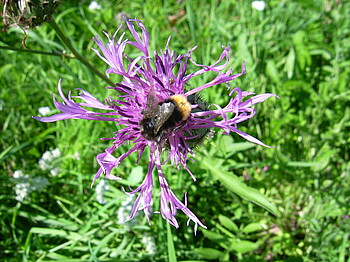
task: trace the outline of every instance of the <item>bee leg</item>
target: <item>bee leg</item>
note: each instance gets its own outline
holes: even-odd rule
[[[164,134],[162,131],[159,136],[156,138],[156,142],[160,144],[164,136]]]
[[[175,128],[174,129],[172,132],[176,132],[177,131],[185,125],[186,123],[184,120],[180,125]]]

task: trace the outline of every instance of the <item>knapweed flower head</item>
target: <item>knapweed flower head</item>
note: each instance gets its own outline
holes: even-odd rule
[[[246,99],[255,93],[243,91],[239,88],[231,89],[228,83],[246,73],[243,63],[241,73],[233,74],[231,69],[225,70],[229,61],[229,47],[225,48],[217,61],[211,65],[202,65],[197,63],[190,57],[196,46],[183,55],[177,55],[169,49],[169,39],[164,51],[156,52],[152,56],[149,49],[149,34],[142,22],[138,20],[131,19],[125,21],[134,40],[124,39],[124,33],[117,38],[120,29],[111,37],[105,33],[109,43],[105,44],[98,35],[94,39],[101,51],[94,50],[99,57],[110,66],[105,73],[121,75],[123,78],[122,82],[106,88],[117,90],[115,98],[109,98],[102,102],[98,100],[90,93],[80,89],[79,96],[64,95],[59,81],[58,90],[64,102],[59,102],[54,99],[54,104],[62,113],[47,117],[34,117],[43,122],[51,122],[70,118],[91,120],[110,121],[121,127],[112,136],[112,145],[96,157],[100,167],[93,180],[94,181],[104,174],[107,179],[120,180],[121,178],[112,174],[112,169],[117,168],[123,160],[131,154],[136,153],[139,159],[148,146],[150,150],[148,171],[141,185],[127,194],[131,195],[138,194],[128,220],[133,219],[138,211],[143,210],[149,222],[152,211],[152,191],[154,184],[152,173],[156,170],[161,190],[160,197],[160,212],[163,218],[177,228],[178,224],[175,216],[179,209],[189,217],[188,223],[192,220],[195,224],[195,231],[197,226],[206,227],[187,206],[187,199],[183,202],[172,192],[163,173],[162,165],[169,162],[178,168],[182,167],[196,180],[194,176],[187,167],[187,160],[194,156],[193,147],[193,141],[211,128],[218,128],[223,130],[225,134],[235,133],[252,142],[265,146],[262,142],[238,129],[238,124],[254,116],[256,110],[251,108],[254,104],[262,102],[275,94],[268,94],[256,95]],[[218,105],[213,105],[214,109],[210,111],[197,96],[198,92],[210,87],[216,86],[223,83],[227,84],[229,100],[228,104],[223,108]],[[217,75],[209,82],[186,91],[190,80],[208,72],[213,72]],[[132,58],[125,54],[125,49],[128,44],[141,52],[140,56]],[[113,155],[117,148],[127,143],[131,145],[130,149],[122,155],[117,156]],[[186,68],[189,62],[199,68],[194,72],[188,73]],[[93,109],[106,110],[102,113],[93,111]],[[76,103],[76,99],[82,100]]]

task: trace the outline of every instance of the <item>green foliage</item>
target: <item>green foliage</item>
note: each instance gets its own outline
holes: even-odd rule
[[[165,170],[168,182],[179,197],[188,191],[188,205],[209,229],[199,229],[195,237],[192,227],[186,227],[186,217],[180,212],[177,216],[180,226],[177,230],[171,227],[157,213],[151,217],[152,225],[148,224],[142,212],[132,221],[121,225],[118,217],[127,207],[128,200],[121,187],[136,187],[143,179],[147,164],[147,153],[135,166],[136,156],[132,155],[123,161],[117,172],[125,180],[109,182],[109,189],[105,193],[106,204],[96,202],[96,185],[90,190],[91,181],[98,167],[94,157],[108,146],[108,141],[99,140],[103,137],[111,137],[116,127],[102,122],[72,120],[55,123],[41,123],[32,119],[40,107],[48,106],[53,109],[52,96],[57,93],[57,83],[60,78],[65,93],[76,88],[87,90],[101,100],[116,93],[103,88],[108,85],[77,60],[64,56],[37,54],[0,49],[0,164],[1,196],[0,217],[0,258],[5,261],[209,261],[348,261],[350,256],[349,233],[350,174],[349,125],[350,27],[350,4],[346,1],[270,1],[262,12],[252,9],[250,1],[110,1],[102,0],[100,10],[88,10],[89,1],[63,1],[54,15],[55,20],[80,53],[92,64],[102,72],[108,67],[90,49],[95,46],[92,37],[103,30],[112,35],[121,23],[121,12],[128,17],[142,20],[150,32],[152,50],[164,49],[168,36],[172,35],[170,48],[181,54],[198,44],[193,58],[200,64],[211,64],[221,53],[221,46],[231,45],[230,68],[239,73],[242,60],[246,61],[247,74],[231,84],[256,93],[272,92],[278,94],[281,100],[271,99],[257,106],[257,115],[247,123],[240,124],[240,129],[260,139],[274,148],[268,149],[243,141],[239,136],[225,136],[217,133],[196,149],[196,161],[188,165],[198,180],[193,182],[186,171],[167,166]],[[70,53],[48,24],[44,24],[37,29],[27,33],[26,45],[31,49],[47,52]],[[18,169],[31,177],[46,177],[50,183],[42,192],[34,191],[21,202],[16,201],[14,173]],[[61,171],[53,177],[48,170],[42,170],[38,163],[44,152],[58,147],[62,154],[54,161]],[[202,92],[204,100],[221,105],[227,102],[227,90],[223,85]],[[21,48],[22,30],[9,29],[0,35],[0,45]],[[209,80],[210,75],[192,80],[190,84],[196,86]],[[154,198],[154,209],[159,210],[158,198]],[[125,145],[117,153],[125,152],[129,146]]]

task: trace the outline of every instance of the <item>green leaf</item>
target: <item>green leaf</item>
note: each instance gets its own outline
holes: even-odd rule
[[[220,257],[224,256],[224,252],[211,248],[198,248],[196,249],[195,250],[195,254],[196,252],[199,256],[204,257],[208,260],[212,260],[222,258]]]
[[[292,40],[294,45],[303,45],[304,39],[306,35],[307,34],[303,31],[297,31],[294,35],[293,33]]]
[[[318,219],[314,218],[313,218],[309,221],[310,223],[310,228],[313,232],[320,233],[322,231],[322,227]]]
[[[328,166],[331,159],[335,154],[336,152],[327,144],[329,143],[324,143],[321,148],[317,153],[315,157],[315,160],[321,164],[314,169],[317,171],[319,171],[327,167]]]
[[[267,64],[266,65],[266,74],[270,77],[273,82],[277,84],[280,83],[279,73],[278,72],[275,62],[272,60],[268,60]]]
[[[320,162],[314,162],[308,161],[310,162],[296,161],[290,161],[286,164],[289,166],[294,167],[319,167],[323,164]]]
[[[127,180],[130,184],[131,185],[138,185],[142,180],[144,176],[144,171],[142,166],[137,166],[132,169],[130,174],[127,179]]]
[[[245,61],[247,68],[251,68],[253,65],[253,60],[252,55],[247,44],[248,40],[249,42],[248,35],[249,34],[244,33],[240,33],[237,40],[237,55],[239,58],[240,59]]]
[[[53,259],[55,261],[65,261],[63,260],[70,261],[68,260],[73,261],[68,258],[70,257],[65,256],[60,254],[54,253],[49,252],[47,255],[47,257]]]
[[[346,253],[346,249],[350,247],[350,243],[348,239],[349,238],[349,234],[344,234],[342,243],[340,247],[339,258],[338,256],[338,261],[341,262],[345,261],[347,255]]]
[[[296,55],[295,57],[295,52],[294,48],[291,48],[289,51],[286,61],[285,68],[284,68],[287,73],[288,78],[291,79],[293,76],[294,69],[295,65]]]
[[[237,153],[238,152],[248,150],[256,147],[256,144],[249,142],[242,142],[238,143],[227,143],[226,146],[226,156],[227,158],[232,155]]]
[[[236,232],[240,231],[239,230],[237,225],[229,218],[225,216],[221,215],[218,216],[218,217],[220,224],[229,230]]]
[[[237,176],[223,172],[219,172],[218,170],[211,169],[212,173],[213,172],[219,173],[218,174],[219,179],[224,186],[231,191],[237,194],[243,198],[252,202],[264,208],[274,215],[277,215],[277,209],[273,204],[269,202],[266,196],[265,196],[255,189],[249,187],[240,180]]]
[[[174,243],[171,231],[170,225],[169,223],[165,223],[167,224],[167,238],[168,250],[168,254],[169,262],[176,262],[177,260],[175,250]]]
[[[211,240],[217,242],[221,242],[227,239],[226,238],[226,237],[218,233],[212,232],[207,230],[203,230],[205,231],[202,231],[205,236],[206,237]]]
[[[244,240],[238,240],[236,239],[231,241],[231,245],[230,248],[235,251],[241,253],[245,253],[251,251],[252,251],[258,248],[259,246],[258,244],[250,241]]]
[[[118,232],[116,231],[112,232],[103,237],[103,238],[98,244],[98,245],[93,248],[93,256],[97,256],[98,253],[104,248],[108,246],[107,244],[108,244],[111,239],[113,239]]]
[[[306,66],[309,66],[311,63],[311,57],[309,52],[305,46],[303,45],[299,45],[301,46],[295,46],[295,48],[297,56],[297,61],[301,71],[304,71]]]
[[[311,56],[307,48],[304,43],[305,42],[306,34],[304,31],[297,31],[292,37],[293,42],[296,54],[298,64],[301,71],[304,71],[305,67],[311,64]]]
[[[8,155],[13,154],[19,151],[35,142],[39,142],[44,139],[47,135],[56,131],[57,131],[58,127],[57,126],[53,126],[55,127],[48,128],[38,135],[19,145],[14,147],[8,147],[5,151],[1,153],[1,157],[0,160],[1,160],[5,159]]]
[[[243,228],[242,232],[246,233],[250,233],[258,231],[260,231],[262,228],[260,223],[251,223],[249,224]]]

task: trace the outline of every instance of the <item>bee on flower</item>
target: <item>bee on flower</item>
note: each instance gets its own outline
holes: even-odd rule
[[[153,169],[157,172],[161,190],[160,201],[160,212],[163,218],[178,229],[178,223],[175,217],[177,210],[181,210],[194,222],[196,231],[198,225],[207,228],[187,206],[186,195],[184,203],[172,192],[163,174],[162,165],[169,162],[178,168],[183,167],[191,176],[195,180],[194,176],[187,166],[187,160],[194,156],[193,145],[199,140],[205,137],[211,128],[218,128],[223,130],[226,135],[233,132],[254,143],[265,146],[262,142],[238,129],[238,124],[254,116],[256,111],[250,107],[255,104],[260,103],[276,94],[267,94],[255,95],[237,88],[231,89],[228,83],[246,73],[245,68],[242,63],[242,72],[232,75],[232,69],[225,70],[229,61],[229,51],[230,47],[224,48],[222,54],[216,62],[208,66],[197,63],[190,57],[196,46],[183,55],[178,55],[169,49],[170,37],[164,51],[156,52],[151,56],[149,49],[149,33],[141,21],[134,19],[129,19],[125,22],[135,41],[124,39],[124,34],[117,38],[120,29],[111,37],[105,33],[109,43],[105,44],[98,35],[94,39],[100,50],[94,50],[99,57],[110,66],[105,73],[121,75],[123,78],[122,82],[106,88],[118,91],[114,98],[109,98],[102,102],[98,100],[89,92],[79,89],[81,93],[77,96],[64,95],[61,88],[61,80],[58,84],[58,91],[64,102],[59,102],[54,99],[54,104],[62,113],[47,117],[33,117],[41,122],[52,122],[69,118],[108,121],[113,122],[120,127],[111,139],[112,145],[96,157],[100,167],[95,176],[93,182],[104,174],[107,179],[116,180],[123,179],[112,174],[112,169],[117,168],[124,159],[132,153],[136,153],[139,159],[148,146],[150,150],[148,170],[141,185],[127,194],[131,195],[138,194],[130,214],[129,220],[133,219],[138,211],[143,210],[149,222],[152,209]],[[214,104],[215,109],[211,110],[198,96],[198,92],[226,82],[230,100],[224,108]],[[211,81],[200,86],[187,90],[188,83],[191,79],[208,72],[213,72],[217,74]],[[139,50],[143,54],[135,58],[131,58],[123,52],[128,44]],[[128,142],[132,145],[128,151],[118,157],[114,155],[115,149]],[[187,66],[189,62],[198,67],[198,71],[187,73]],[[105,113],[90,111],[85,107],[105,110]],[[165,161],[160,157],[165,153]],[[79,99],[84,102],[77,102],[73,99]]]

